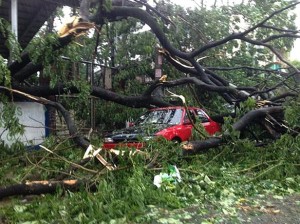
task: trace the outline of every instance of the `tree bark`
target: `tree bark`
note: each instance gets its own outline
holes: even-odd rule
[[[275,106],[273,107],[262,108],[255,110],[253,110],[247,113],[241,118],[236,122],[233,125],[233,130],[237,131],[241,131],[254,122],[258,122],[263,119],[264,119],[267,114],[275,114],[282,113],[283,111],[283,107],[279,106]],[[187,155],[203,153],[204,152],[211,148],[214,148],[219,146],[222,144],[226,144],[226,141],[221,137],[219,138],[214,137],[201,141],[191,141],[186,144],[183,145],[183,155]],[[230,134],[225,132],[223,135]]]
[[[95,191],[96,189],[96,185],[94,184],[88,184],[87,182],[76,180],[63,180],[61,181],[33,181],[25,183],[12,185],[3,187],[0,187],[0,200],[6,197],[21,195],[25,196],[26,195],[37,195],[57,192],[58,189],[61,188],[64,190],[74,191],[78,191],[79,190],[83,187],[85,187],[89,190]]]

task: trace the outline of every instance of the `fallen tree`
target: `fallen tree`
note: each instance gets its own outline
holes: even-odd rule
[[[236,131],[240,132],[244,130],[248,125],[261,122],[265,120],[267,116],[271,116],[273,115],[280,114],[280,117],[282,117],[283,109],[283,107],[279,106],[272,106],[274,107],[269,107],[257,109],[258,110],[253,110],[247,113],[241,118],[236,122],[233,125],[233,130]],[[213,137],[203,141],[191,141],[186,144],[183,145],[183,150],[184,155],[202,153],[207,150],[211,148],[217,147],[223,144],[226,144],[226,136],[225,138],[221,137]],[[272,129],[270,129],[271,134],[275,135],[276,131]],[[228,133],[224,132],[223,134],[224,136],[228,135]],[[279,136],[275,136],[273,137],[277,137]]]

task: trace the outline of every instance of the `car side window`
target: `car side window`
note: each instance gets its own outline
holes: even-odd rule
[[[188,110],[188,112],[194,124],[196,121],[195,112],[192,110]],[[187,113],[186,112],[184,119],[184,120],[188,120],[189,118]]]
[[[182,109],[174,109],[176,110],[171,110],[170,112],[170,116],[168,116],[168,118],[166,119],[168,119],[166,123],[169,124],[176,124],[180,123],[180,120],[182,116]]]
[[[202,123],[209,122],[209,119],[208,119],[206,114],[201,110],[197,110],[196,113],[197,113],[197,117],[200,121]]]

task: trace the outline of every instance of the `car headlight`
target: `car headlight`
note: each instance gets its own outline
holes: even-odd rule
[[[104,142],[113,142],[113,139],[109,137],[105,137],[107,138],[104,138]]]
[[[156,136],[146,136],[142,138],[146,141],[148,141],[154,138]]]

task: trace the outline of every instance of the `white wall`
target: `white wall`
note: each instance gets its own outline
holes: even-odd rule
[[[46,133],[45,114],[46,110],[45,106],[37,103],[31,102],[14,102],[17,108],[16,115],[19,119],[20,124],[25,125],[25,131],[23,135],[19,135],[13,139],[7,135],[7,131],[4,132],[1,137],[1,140],[4,140],[6,144],[10,145],[17,140],[21,141],[26,145],[37,145],[43,142],[45,138]],[[0,127],[0,135],[4,130],[4,128]],[[0,109],[3,107],[0,105]]]

